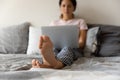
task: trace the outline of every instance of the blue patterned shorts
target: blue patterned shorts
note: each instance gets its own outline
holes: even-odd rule
[[[73,62],[78,59],[78,58],[83,56],[83,53],[81,49],[79,48],[71,48],[65,47],[62,49],[58,49],[54,48],[55,55],[57,59],[61,61],[65,66],[69,66],[72,65]]]

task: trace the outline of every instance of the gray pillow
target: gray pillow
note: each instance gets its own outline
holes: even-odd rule
[[[100,38],[99,36],[100,45],[99,54],[98,52],[99,56],[102,56],[106,57],[111,56],[120,56],[120,27],[113,26],[109,26],[107,27],[101,27],[100,30]]]
[[[30,24],[31,23],[26,22],[18,25],[15,25],[7,27],[0,27],[0,53],[7,54],[17,54],[21,53],[25,54],[26,52],[27,47],[28,43],[29,28]]]
[[[97,47],[97,35],[99,28],[100,27],[95,27],[88,29],[87,33],[86,44],[84,50],[84,56],[86,57],[90,57],[92,53],[94,53]]]

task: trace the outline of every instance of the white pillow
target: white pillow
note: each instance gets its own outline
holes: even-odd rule
[[[39,45],[39,41],[41,33],[41,27],[36,27],[30,26],[29,31],[29,38],[28,45],[27,54],[29,55],[33,55],[31,54],[35,55],[33,54],[37,55],[40,55]]]
[[[86,57],[90,57],[92,52],[93,54],[97,48],[97,37],[96,39],[97,35],[98,32],[99,28],[99,27],[95,27],[88,29],[87,34],[86,44],[84,50],[84,56]]]

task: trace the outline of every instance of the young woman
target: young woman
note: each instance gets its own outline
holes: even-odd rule
[[[74,25],[78,25],[80,31],[79,42],[79,46],[81,47],[77,48],[71,48],[65,47],[62,49],[55,49],[53,50],[54,47],[49,37],[44,35],[40,37],[40,41],[39,48],[41,52],[40,52],[42,56],[43,61],[42,65],[41,62],[40,64],[38,60],[34,59],[32,61],[32,67],[35,68],[52,68],[59,69],[64,67],[65,66],[71,65],[72,63],[80,57],[82,57],[82,49],[83,49],[85,44],[86,38],[87,29],[88,29],[86,24],[84,20],[82,19],[77,19],[75,18],[73,13],[76,9],[76,4],[77,6],[76,0],[59,0],[59,4],[61,12],[60,19],[52,22],[50,25]]]

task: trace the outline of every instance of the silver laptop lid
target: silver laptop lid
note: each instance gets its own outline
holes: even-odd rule
[[[65,26],[43,26],[41,27],[42,35],[46,35],[50,37],[51,41],[52,41],[55,48],[59,48],[60,49],[64,47],[77,48],[79,47],[79,42],[78,44],[79,36],[79,31],[78,26],[72,25],[68,25],[70,26],[67,25]]]

